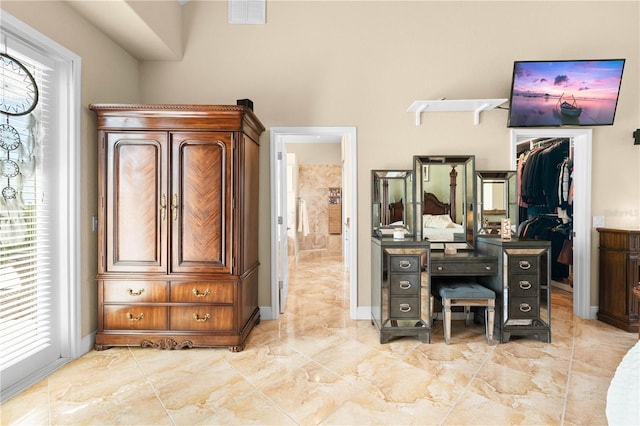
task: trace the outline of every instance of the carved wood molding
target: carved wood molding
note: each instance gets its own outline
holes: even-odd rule
[[[149,340],[145,340],[141,341],[140,346],[143,347],[150,347],[158,349],[164,349],[173,350],[178,349],[193,348],[194,346],[193,342],[189,340],[184,341],[179,343],[174,339],[169,337],[165,337],[160,339],[157,343]]]

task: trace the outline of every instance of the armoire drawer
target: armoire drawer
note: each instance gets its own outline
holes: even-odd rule
[[[104,305],[104,330],[164,330],[168,328],[167,319],[167,308],[163,306],[133,305]]]
[[[106,280],[102,281],[103,299],[104,303],[156,303],[168,301],[167,290],[167,283],[164,281],[116,281]]]
[[[509,259],[509,274],[516,274],[526,272],[533,273],[537,273],[539,265],[539,256],[519,255],[511,255]]]
[[[393,295],[417,295],[419,292],[421,283],[419,274],[391,274],[390,279],[390,293]]]
[[[539,299],[534,297],[511,297],[509,303],[509,319],[537,319],[539,316]]]
[[[170,307],[170,330],[214,331],[230,331],[234,329],[234,306],[200,305],[193,305],[191,306]]]
[[[171,282],[170,302],[177,302],[202,303],[223,303],[232,304],[234,301],[234,284],[229,282]]]
[[[508,277],[509,285],[509,289],[512,296],[521,297],[538,297],[539,287],[538,278],[537,274],[514,274]]]
[[[420,306],[418,297],[391,297],[390,304],[390,319],[420,319]]]

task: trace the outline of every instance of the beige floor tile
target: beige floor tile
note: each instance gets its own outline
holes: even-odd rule
[[[585,320],[573,317],[571,295],[552,290],[552,343],[543,343],[532,337],[513,337],[508,343],[486,345],[483,326],[453,320],[451,345],[445,345],[441,320],[434,323],[431,345],[410,337],[397,338],[380,345],[379,334],[369,320],[351,320],[349,312],[349,280],[340,259],[315,256],[291,265],[290,292],[285,313],[276,321],[262,320],[249,337],[245,351],[234,353],[225,348],[203,348],[172,351],[147,348],[117,348],[90,352],[0,406],[1,425],[97,424],[101,425],[134,424],[210,425],[214,424],[271,425],[474,425],[534,424],[539,425],[605,425],[606,392],[616,368],[628,350],[637,342],[637,336],[596,320]]]

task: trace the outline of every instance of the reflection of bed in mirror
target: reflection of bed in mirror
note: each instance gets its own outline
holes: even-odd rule
[[[432,193],[425,192],[423,196],[423,214],[422,218],[423,238],[435,241],[464,241],[465,236],[463,225],[455,223],[455,214],[452,210],[450,204],[441,201]],[[451,190],[455,194],[455,185]]]
[[[423,198],[423,214],[438,215],[450,215],[450,204],[441,202],[435,194],[431,193],[425,192]]]
[[[404,220],[404,206],[401,198],[398,202],[389,203],[389,223],[392,225],[403,224]]]
[[[455,165],[453,165],[449,174],[450,179],[449,190],[449,203],[441,202],[434,193],[426,192],[423,195],[423,216],[422,221],[423,233],[423,237],[433,241],[465,241],[465,234],[463,225],[456,223],[456,203],[457,178],[458,174]]]

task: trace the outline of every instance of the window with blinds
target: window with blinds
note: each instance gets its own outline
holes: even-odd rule
[[[51,209],[47,185],[55,182],[55,178],[46,174],[44,165],[48,151],[47,138],[51,68],[16,51],[8,52],[5,44],[4,51],[27,69],[35,79],[39,92],[39,98],[35,110],[23,115],[13,115],[1,113],[0,148],[0,360],[2,371],[22,361],[52,344],[52,319],[56,289],[52,287]],[[24,79],[11,74],[16,67],[3,62],[0,77],[0,96],[9,97],[25,89]]]

